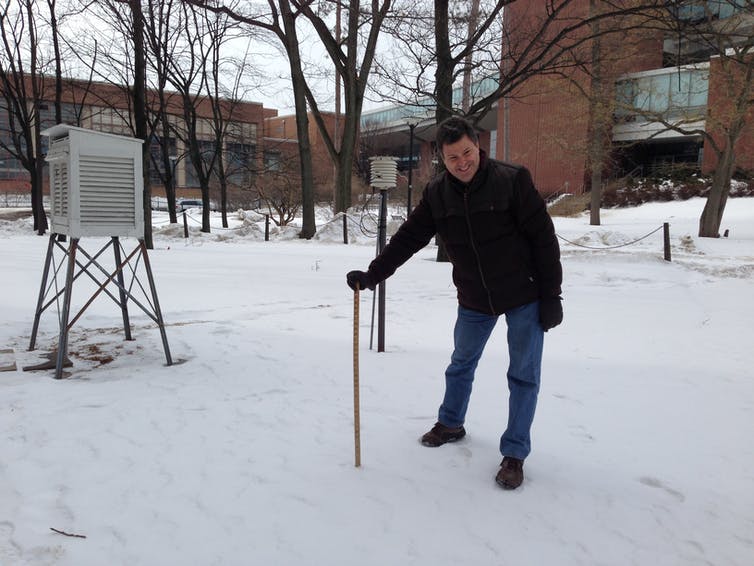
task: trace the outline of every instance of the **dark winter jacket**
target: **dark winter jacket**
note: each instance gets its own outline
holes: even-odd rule
[[[526,168],[489,159],[481,152],[479,170],[467,186],[445,171],[427,185],[419,203],[380,254],[369,266],[369,275],[376,284],[389,277],[395,270],[429,242],[436,233],[441,238],[453,267],[453,279],[456,286],[460,306],[480,312],[499,315],[510,309],[541,299],[561,295],[562,272],[559,248],[552,221],[542,198],[534,187],[531,176]]]

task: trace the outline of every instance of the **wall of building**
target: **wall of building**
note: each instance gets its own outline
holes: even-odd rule
[[[309,118],[309,138],[311,149],[315,190],[317,199],[330,200],[334,193],[334,184],[335,170],[324,140],[314,119],[310,113]],[[298,140],[297,128],[295,115],[268,117],[265,122],[265,134],[273,144],[282,139],[287,141]],[[335,131],[335,113],[323,113],[323,118],[330,133]],[[295,157],[298,167],[298,156]]]
[[[707,132],[713,136],[719,145],[725,144],[725,126],[730,123],[734,113],[733,109],[734,101],[741,93],[744,83],[745,65],[733,66],[730,71],[726,70],[722,64],[720,57],[713,57],[710,61],[710,72],[708,100]],[[738,168],[754,175],[754,105],[749,102],[749,107],[745,117],[746,124],[734,148],[736,160]],[[710,174],[717,165],[717,157],[714,151],[706,145],[703,157],[702,169],[705,174]],[[748,64],[754,66],[754,54],[749,57]],[[754,87],[747,96],[750,101],[754,96]]]
[[[564,52],[557,74],[533,74],[503,102],[498,110],[497,144],[496,151],[498,158],[522,164],[531,170],[537,188],[545,195],[561,192],[580,193],[589,188],[589,166],[588,148],[599,112],[608,123],[608,140],[612,123],[612,107],[615,96],[614,83],[618,76],[627,72],[653,68],[662,64],[662,39],[658,34],[635,31],[623,31],[618,34],[603,36],[600,43],[602,82],[601,106],[595,108],[592,81],[593,42],[578,42],[592,30],[585,28],[557,44]],[[514,53],[536,37],[546,16],[546,3],[533,0],[512,3],[506,10]],[[547,34],[538,39],[540,46],[547,44],[563,28],[587,17],[590,9],[590,0],[578,0],[570,4],[568,10],[549,26]],[[630,27],[630,22],[603,22],[601,30],[605,32],[610,24],[616,29]],[[602,167],[609,173],[611,164],[607,158]]]
[[[129,113],[130,104],[125,88],[107,83],[91,83],[83,81],[65,80],[62,93],[63,121],[72,125],[121,135],[132,136]],[[261,169],[264,117],[273,114],[274,110],[264,109],[262,104],[253,102],[225,101],[223,106],[228,120],[233,123],[230,128],[234,142],[243,143],[256,148],[251,168]],[[189,162],[182,141],[175,139],[175,151],[179,159],[176,166],[178,197],[197,198],[200,194],[198,186],[193,186],[188,175]],[[0,155],[0,191],[30,192],[30,183],[26,170],[10,172],[4,162],[6,156]],[[41,105],[42,113],[41,129],[54,125],[54,82],[51,77],[43,81],[42,92],[47,94]],[[199,100],[197,108],[199,118],[198,129],[201,137],[207,140],[213,139],[211,123],[212,109],[208,100]],[[182,102],[177,93],[167,93],[167,103],[169,118],[179,128],[182,120]],[[151,192],[155,196],[165,196],[164,187],[152,176]],[[154,108],[157,104],[156,93],[150,90],[147,94]]]
[[[541,193],[549,194],[561,191],[575,193],[582,193],[585,164],[585,145],[589,129],[588,106],[585,101],[573,93],[563,92],[568,83],[561,84],[548,79],[530,79],[526,87],[518,90],[507,102],[509,109],[498,114],[497,156],[501,159],[526,166],[532,174],[536,186]]]

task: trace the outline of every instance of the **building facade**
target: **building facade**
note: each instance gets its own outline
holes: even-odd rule
[[[280,161],[275,169],[279,172],[285,171],[300,178],[300,165],[298,151],[298,137],[296,115],[275,115],[265,119],[265,160]],[[319,202],[327,202],[333,198],[334,190],[335,169],[323,138],[313,117],[310,113],[308,119],[308,130],[313,169],[315,199]],[[336,130],[336,117],[334,113],[323,112],[322,117],[330,133]]]
[[[628,175],[640,176],[659,175],[681,169],[711,173],[718,161],[702,131],[723,143],[726,128],[718,118],[726,114],[736,93],[746,88],[745,68],[731,71],[719,57],[736,31],[745,46],[752,36],[754,15],[744,2],[719,0],[712,2],[693,1],[681,3],[671,15],[681,29],[709,29],[709,34],[695,42],[693,36],[664,33],[657,27],[626,18],[600,22],[603,34],[598,42],[591,40],[570,53],[575,64],[561,68],[557,75],[533,76],[503,102],[504,111],[498,112],[497,153],[501,158],[528,166],[538,187],[543,194],[580,193],[590,189],[590,155],[594,155],[592,143],[603,124],[606,150],[601,161],[603,181]],[[504,13],[512,44],[527,42],[526,31],[537,30],[548,15],[544,3],[533,0],[511,2]],[[581,0],[570,3],[568,10],[548,28],[553,37],[573,21],[589,17],[600,3]],[[747,127],[734,146],[738,169],[754,172],[753,127]],[[745,121],[754,124],[754,105],[749,105]],[[731,72],[739,75],[731,83]],[[716,32],[717,42],[710,40]]]
[[[279,117],[276,109],[265,108],[261,103],[241,101],[220,101],[227,127],[222,139],[224,167],[228,193],[229,207],[252,205],[259,202],[259,193],[263,183],[278,183],[282,177],[299,191],[298,142],[295,133],[295,116]],[[131,102],[124,87],[110,84],[65,80],[61,99],[62,123],[108,133],[132,136]],[[182,101],[178,94],[168,92],[166,100],[169,129],[156,129],[150,142],[150,178],[152,196],[165,196],[166,168],[172,168],[177,198],[195,199],[201,196],[199,178],[190,158],[186,141]],[[12,153],[0,146],[0,193],[28,194],[30,190],[29,173]],[[198,98],[194,101],[196,114],[196,134],[202,154],[210,158],[216,143],[213,120],[213,108],[207,99]],[[54,104],[54,81],[48,78],[43,83],[39,117],[42,131],[56,124]],[[315,160],[315,180],[322,188],[332,185],[332,165],[316,135],[312,137],[318,156]],[[0,139],[6,144],[11,144],[11,118],[4,104],[0,102]],[[210,198],[219,202],[217,195],[219,180],[214,174],[210,183]],[[148,106],[156,108],[156,92],[148,92]],[[43,135],[41,153],[46,154],[46,139]],[[167,159],[163,156],[167,147]]]

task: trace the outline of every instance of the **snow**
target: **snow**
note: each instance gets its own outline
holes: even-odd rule
[[[434,262],[436,248],[430,244],[387,282],[386,353],[369,349],[372,293],[360,293],[360,371],[361,467],[354,467],[353,293],[344,284],[347,270],[367,267],[376,247],[357,217],[349,218],[351,244],[342,245],[342,217],[321,216],[319,238],[302,242],[283,229],[266,242],[259,217],[234,212],[227,230],[213,213],[213,234],[200,233],[192,219],[190,238],[155,211],[155,247],[149,253],[174,365],[168,367],[157,326],[132,305],[133,341],[124,341],[120,309],[100,295],[71,329],[69,378],[53,380],[53,371],[21,372],[56,347],[58,331],[54,306],[42,316],[36,351],[27,352],[48,239],[32,234],[29,219],[0,220],[0,262],[2,266],[0,350],[13,348],[19,370],[0,373],[0,565],[19,565],[459,565],[503,564],[594,565],[750,565],[754,559],[754,347],[754,198],[729,199],[722,228],[730,230],[727,239],[696,238],[703,199],[602,210],[602,226],[590,226],[588,216],[554,219],[562,243],[565,323],[546,334],[542,387],[524,485],[516,491],[502,491],[493,481],[499,465],[498,441],[507,417],[505,324],[501,321],[480,364],[462,441],[432,450],[417,440],[434,423],[450,354],[456,303],[448,264]],[[662,223],[670,222],[672,263],[663,258]],[[84,302],[92,288],[81,278],[73,301]],[[81,241],[92,252],[102,243]]]

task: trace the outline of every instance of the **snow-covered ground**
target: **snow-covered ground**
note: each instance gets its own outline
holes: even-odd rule
[[[463,441],[431,450],[417,440],[434,423],[450,351],[456,303],[448,265],[433,261],[437,249],[430,245],[401,268],[387,283],[386,353],[369,350],[372,293],[360,294],[361,468],[354,467],[353,392],[353,294],[344,283],[347,270],[365,267],[374,255],[375,244],[352,223],[351,244],[343,245],[339,219],[316,240],[300,241],[286,231],[265,243],[257,220],[231,216],[231,228],[223,231],[215,214],[211,236],[192,230],[190,239],[155,212],[155,249],[149,252],[174,365],[168,367],[157,326],[132,305],[133,341],[124,341],[120,309],[101,294],[71,329],[69,378],[55,381],[52,371],[24,372],[19,368],[40,362],[57,344],[58,331],[54,304],[42,316],[36,351],[27,352],[48,239],[32,234],[28,219],[0,222],[0,350],[13,349],[18,370],[0,373],[0,562],[1,566],[328,565],[752,565],[754,557],[754,198],[729,199],[722,227],[730,237],[712,240],[695,237],[704,200],[650,204],[632,209],[602,211],[603,226],[589,226],[588,217],[555,218],[564,264],[564,324],[546,334],[543,382],[524,486],[512,493],[499,489],[493,479],[501,460],[496,447],[507,417],[505,323],[501,321],[479,366]],[[665,223],[670,222],[673,262],[663,261],[662,230],[623,248]],[[92,293],[84,275],[74,283],[74,304],[82,304]],[[91,254],[102,242],[81,240]]]

